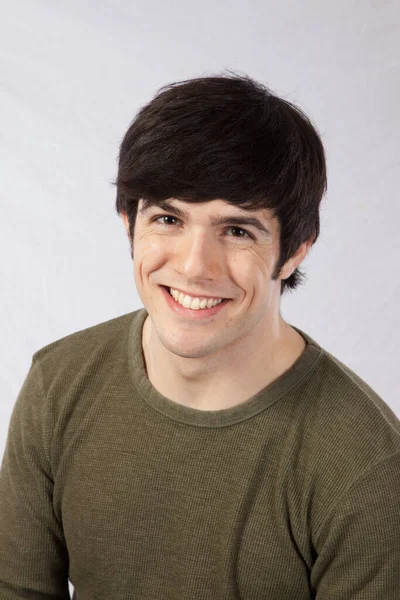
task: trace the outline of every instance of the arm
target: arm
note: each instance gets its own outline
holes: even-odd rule
[[[324,523],[316,537],[316,551],[318,555],[311,572],[311,586],[317,600],[398,600],[400,596],[400,451],[376,464],[360,477],[356,481],[341,499]]]
[[[40,366],[33,361],[15,404],[10,422],[6,446],[0,473],[0,597],[5,600],[65,600],[70,598],[68,587],[68,575],[69,561],[61,524],[57,519],[53,510],[52,500],[53,486],[44,415],[45,403],[41,385]]]

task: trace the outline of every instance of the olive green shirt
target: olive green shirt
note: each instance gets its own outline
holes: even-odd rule
[[[390,408],[365,382],[301,330],[295,328],[307,342],[305,350],[289,370],[244,403],[225,410],[203,411],[180,405],[161,395],[147,378],[141,341],[142,327],[148,312],[143,308],[53,342],[36,352],[12,413],[0,477],[0,600],[59,600],[69,598],[68,579],[73,583],[75,600],[236,600],[398,600],[400,596],[400,422]]]

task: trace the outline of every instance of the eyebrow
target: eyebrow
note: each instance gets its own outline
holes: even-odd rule
[[[264,226],[260,220],[255,217],[233,215],[231,216],[211,216],[210,219],[211,225],[215,226],[228,224],[233,225],[246,225],[254,227],[263,234],[271,237],[271,232]],[[152,207],[157,207],[167,212],[169,212],[181,219],[187,218],[189,217],[189,213],[171,204],[167,201],[162,201],[156,204],[158,205],[152,204],[146,205],[139,210],[139,214],[143,215],[149,211]]]

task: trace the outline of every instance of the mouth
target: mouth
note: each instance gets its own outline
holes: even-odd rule
[[[201,320],[215,315],[221,311],[230,301],[230,299],[222,299],[222,301],[215,306],[210,308],[196,309],[187,308],[183,306],[172,297],[169,291],[169,287],[160,285],[167,303],[174,312],[178,315],[195,320]]]
[[[222,300],[230,300],[230,298],[226,298],[222,297],[204,295],[200,294],[188,294],[190,293],[186,294],[192,297],[204,298],[208,300],[210,299],[215,300],[221,299]],[[166,291],[170,292],[171,287],[161,285],[160,287],[164,288]],[[178,289],[178,291],[179,291],[185,295],[186,293]]]

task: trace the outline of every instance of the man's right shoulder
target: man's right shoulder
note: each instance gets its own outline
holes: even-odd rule
[[[132,322],[137,318],[141,309],[134,311],[69,334],[42,347],[35,352],[32,357],[32,363],[39,363],[46,372],[63,369],[63,367],[75,369],[80,367],[95,357],[100,355],[105,356],[127,347]]]

